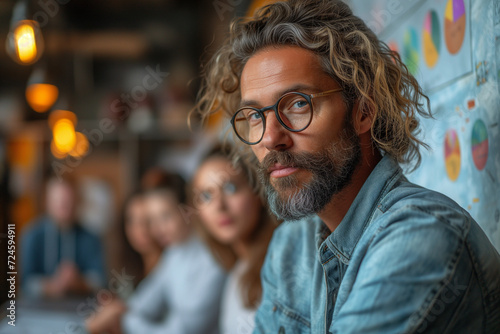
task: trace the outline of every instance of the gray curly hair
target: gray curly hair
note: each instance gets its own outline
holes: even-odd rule
[[[401,60],[399,55],[391,50],[384,42],[380,41],[361,19],[354,15],[348,5],[339,0],[291,0],[286,2],[279,2],[263,7],[251,19],[237,19],[232,22],[229,37],[225,43],[214,55],[205,68],[203,82],[194,111],[199,113],[205,121],[213,113],[222,112],[230,118],[235,111],[241,99],[240,90],[240,79],[243,68],[250,57],[263,48],[286,46],[297,46],[312,51],[319,57],[323,70],[335,80],[343,90],[343,99],[349,111],[358,101],[359,111],[371,114],[373,120],[371,130],[373,144],[381,151],[393,157],[400,163],[412,163],[414,169],[421,163],[420,146],[428,147],[417,138],[419,130],[419,121],[416,115],[431,117],[429,100]],[[240,147],[239,153],[249,152],[248,148]]]

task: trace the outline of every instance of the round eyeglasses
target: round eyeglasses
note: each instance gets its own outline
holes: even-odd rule
[[[281,125],[286,129],[292,132],[299,132],[304,130],[311,124],[313,113],[312,99],[318,97],[329,95],[338,92],[342,91],[342,89],[336,89],[319,93],[311,94],[306,94],[298,92],[289,92],[280,97],[274,105],[259,109],[251,107],[242,107],[234,114],[230,121],[233,128],[236,134],[240,140],[249,145],[254,145],[259,143],[262,139],[264,135],[266,127],[266,119],[265,112],[274,110],[276,117]]]

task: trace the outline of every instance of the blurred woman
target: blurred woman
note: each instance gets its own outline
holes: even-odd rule
[[[260,270],[263,264],[268,245],[277,222],[269,214],[264,202],[257,192],[257,181],[250,169],[240,162],[233,165],[227,152],[220,148],[216,148],[203,160],[193,180],[193,199],[201,219],[200,232],[223,267],[230,272],[229,276],[224,289],[220,323],[223,334],[251,333],[254,327],[254,318],[256,309],[261,299],[262,289],[260,278]]]
[[[194,234],[191,226],[183,214],[186,208],[185,184],[180,176],[171,175],[163,184],[147,191],[145,195],[145,203],[150,221],[152,234],[161,246],[168,249],[163,255],[158,266],[139,286],[137,290],[127,303],[128,309],[121,322],[122,328],[125,333],[162,333],[167,334],[172,333],[179,334],[218,333],[218,323],[220,298],[225,279],[225,274],[209,252]]]
[[[122,213],[122,218],[118,227],[119,246],[122,267],[127,276],[133,277],[133,280],[117,287],[116,292],[119,298],[107,303],[101,307],[97,313],[87,321],[87,330],[91,333],[120,333],[120,321],[121,315],[127,310],[124,302],[132,295],[134,290],[141,281],[155,268],[162,254],[162,249],[156,241],[152,238],[144,198],[144,194],[140,191],[134,191],[124,203]]]
[[[162,248],[152,236],[143,192],[137,190],[129,198],[125,204],[123,224],[121,224],[120,232],[122,240],[123,248],[121,254],[123,266],[135,277],[134,282],[134,287],[155,268],[162,254]],[[127,299],[130,296],[125,293],[120,296]]]

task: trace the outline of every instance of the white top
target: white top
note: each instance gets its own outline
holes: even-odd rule
[[[170,247],[165,251],[156,267],[139,285],[136,291],[127,303],[129,308],[122,320],[122,326],[124,333],[133,334],[143,333],[154,334],[158,333],[167,334],[183,334],[218,333],[218,324],[220,300],[225,280],[225,275],[223,271],[213,258],[208,249],[194,236],[187,241],[179,245]]]
[[[229,275],[224,289],[222,303],[220,324],[221,323],[222,334],[251,334],[255,326],[255,317],[256,309],[249,309],[244,306],[242,296],[240,285],[240,280],[247,267],[247,263],[243,261],[238,261]]]

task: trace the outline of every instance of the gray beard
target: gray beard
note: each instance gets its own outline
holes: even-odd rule
[[[280,219],[292,221],[302,219],[322,211],[331,200],[333,196],[341,191],[351,182],[354,171],[361,159],[361,149],[358,137],[352,128],[348,127],[343,133],[339,142],[321,152],[313,153],[292,153],[285,151],[281,152],[277,151],[270,152],[259,168],[259,177],[264,186],[270,210]],[[295,174],[280,178],[275,180],[275,186],[271,185],[269,175],[267,171],[269,166],[277,162],[285,165],[298,167],[310,171],[312,175],[311,180],[300,185]]]

